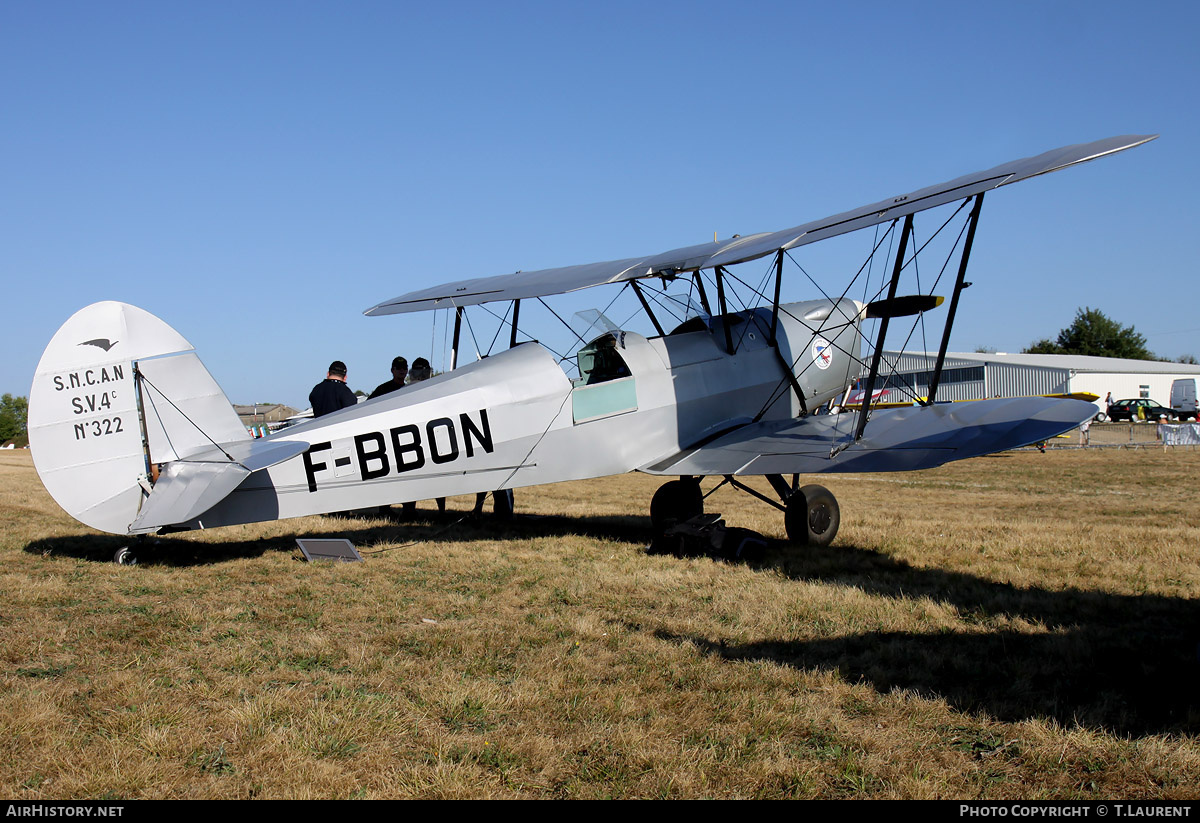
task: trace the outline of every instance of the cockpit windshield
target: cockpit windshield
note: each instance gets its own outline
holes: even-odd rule
[[[663,321],[673,317],[675,325],[668,334],[681,334],[696,331],[705,330],[708,326],[710,318],[701,305],[694,300],[690,294],[665,294],[658,301],[661,307],[667,311]],[[664,322],[662,326],[666,327],[668,323]]]

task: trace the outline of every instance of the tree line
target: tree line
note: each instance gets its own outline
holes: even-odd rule
[[[17,441],[18,445],[27,445],[27,425],[28,403],[27,397],[5,393],[0,399],[0,443],[6,443],[11,440]]]
[[[1046,338],[1036,341],[1022,352],[1033,354],[1068,354],[1146,360],[1169,360],[1154,355],[1146,346],[1146,337],[1135,330],[1133,326],[1123,326],[1098,310],[1085,307],[1077,310],[1074,320],[1069,326],[1061,330],[1054,340]],[[1187,354],[1179,358],[1177,362],[1194,364],[1198,361],[1194,355]]]

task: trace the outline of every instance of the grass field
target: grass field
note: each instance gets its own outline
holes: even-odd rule
[[[916,474],[832,476],[824,480],[842,503],[842,530],[830,549],[794,549],[782,542],[782,516],[772,508],[725,487],[709,498],[707,509],[774,539],[765,561],[751,566],[649,553],[648,501],[660,480],[638,475],[517,491],[517,521],[461,519],[474,500],[453,497],[443,519],[425,509],[416,520],[312,518],[170,536],[142,553],[138,567],[108,562],[121,540],[91,532],[65,516],[43,491],[26,451],[0,452],[0,617],[4,701],[0,705],[0,793],[11,798],[781,797],[878,798],[1194,798],[1200,795],[1200,451],[1148,449],[1011,452]],[[293,540],[308,535],[348,536],[367,557],[362,564],[305,564]]]

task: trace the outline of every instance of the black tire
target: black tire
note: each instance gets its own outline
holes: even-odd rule
[[[137,565],[137,559],[130,547],[125,546],[118,549],[114,555],[113,562],[119,565]]]
[[[703,513],[703,497],[698,480],[681,479],[667,482],[655,492],[650,505],[650,517],[655,534],[661,534],[672,525],[689,520]]]
[[[789,540],[797,545],[828,546],[836,537],[840,524],[840,510],[835,497],[829,490],[819,485],[806,485],[788,498],[785,514],[785,527]]]

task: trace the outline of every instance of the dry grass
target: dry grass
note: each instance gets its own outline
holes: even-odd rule
[[[1014,452],[918,474],[832,477],[824,481],[841,500],[844,526],[834,548],[798,551],[778,542],[759,567],[647,554],[649,499],[659,480],[635,476],[517,491],[517,522],[456,521],[472,500],[451,499],[452,515],[403,523],[318,517],[163,538],[132,568],[106,562],[121,542],[75,525],[44,493],[25,452],[0,452],[0,562],[3,704],[0,708],[0,792],[11,798],[593,797],[1188,798],[1200,787],[1200,698],[1196,643],[1200,638],[1200,452],[1148,450]],[[733,523],[782,538],[779,513],[748,497],[722,488],[707,503]],[[298,562],[295,536],[345,535],[370,557],[360,565]]]

